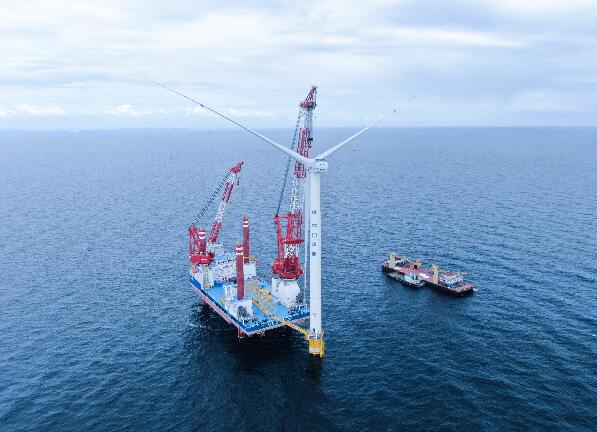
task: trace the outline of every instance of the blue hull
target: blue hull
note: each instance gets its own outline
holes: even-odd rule
[[[224,295],[224,285],[218,282],[212,287],[208,289],[204,289],[198,281],[194,277],[190,276],[189,280],[197,292],[201,294],[206,303],[228,322],[234,325],[241,332],[247,335],[264,332],[282,326],[282,323],[269,317],[258,308],[253,308],[253,314],[256,321],[241,321],[228,312],[224,304],[220,301]],[[290,310],[280,303],[275,303],[271,309],[271,312],[287,321],[295,323],[303,321],[309,317],[309,309],[305,307]],[[245,298],[251,298],[255,295],[251,292],[245,292]],[[260,281],[260,288],[266,288],[266,284]]]

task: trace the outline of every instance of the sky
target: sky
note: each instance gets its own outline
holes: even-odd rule
[[[473,127],[478,126],[597,126],[597,0],[499,0],[411,1],[407,0],[327,1],[175,1],[28,1],[0,0],[0,129],[177,128],[215,128],[229,125],[188,101],[150,83],[148,79],[162,82],[254,128],[294,127],[299,101],[305,97],[312,83],[318,85],[316,126],[361,126],[399,105],[402,109],[383,124],[396,127],[427,126]]]

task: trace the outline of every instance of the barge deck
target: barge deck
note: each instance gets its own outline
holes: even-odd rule
[[[382,271],[392,278],[398,280],[403,280],[403,277],[408,274],[415,274],[429,286],[439,291],[453,295],[458,297],[462,297],[470,294],[474,291],[475,285],[462,279],[465,273],[456,271],[447,271],[439,269],[434,263],[430,268],[423,267],[421,259],[413,261],[405,257],[391,253],[389,259],[382,262]],[[449,281],[450,279],[460,281],[456,283],[445,283],[443,280]]]

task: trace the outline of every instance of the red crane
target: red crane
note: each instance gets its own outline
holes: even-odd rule
[[[277,214],[274,218],[277,236],[277,256],[272,265],[272,272],[284,279],[296,279],[304,273],[299,261],[299,247],[304,241],[302,233],[306,177],[307,173],[304,165],[297,161],[294,164],[294,172],[290,206],[289,212],[285,215],[279,215],[279,205]],[[309,158],[312,139],[312,123],[313,111],[316,106],[316,97],[317,87],[312,86],[306,98],[299,105],[299,114],[293,142],[293,150],[296,146],[296,152],[305,157]],[[283,188],[280,201],[284,192]],[[290,164],[287,168],[287,175]]]
[[[222,181],[220,185],[224,185],[224,191],[215,217],[213,222],[209,236],[206,243],[206,231],[203,229],[198,229],[195,223],[189,227],[188,231],[190,244],[189,245],[189,259],[191,263],[198,264],[210,264],[215,254],[214,245],[216,244],[218,235],[220,230],[225,212],[226,206],[230,198],[235,185],[238,181],[239,174],[243,164],[243,160],[231,168]],[[204,209],[196,219],[196,222],[211,204],[211,199]],[[217,193],[219,189],[214,192],[214,197]]]

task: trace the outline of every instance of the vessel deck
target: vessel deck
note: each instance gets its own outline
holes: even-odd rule
[[[256,333],[261,333],[285,325],[279,321],[267,316],[262,310],[254,305],[253,310],[255,321],[243,321],[238,319],[228,312],[223,300],[224,296],[224,287],[227,285],[235,285],[232,283],[217,283],[212,287],[205,289],[200,285],[202,284],[190,275],[190,281],[194,288],[202,297],[208,305],[228,322],[238,328],[239,332],[245,335],[252,335]],[[309,317],[309,309],[305,306],[301,306],[296,309],[290,310],[279,302],[267,302],[267,309],[276,316],[290,322],[297,324]],[[245,298],[253,300],[257,295],[252,291],[245,290]],[[259,280],[259,289],[268,288],[265,282]],[[257,300],[263,303],[263,299],[257,297]]]
[[[413,273],[419,276],[427,285],[445,292],[458,296],[463,296],[472,293],[474,289],[474,284],[467,282],[454,286],[450,286],[439,283],[433,283],[433,272],[429,269],[422,267],[415,268],[415,263],[409,263],[402,265],[397,265],[391,269],[386,260],[382,267],[386,273],[397,272],[403,275],[410,273]],[[448,272],[447,275],[456,274]]]

